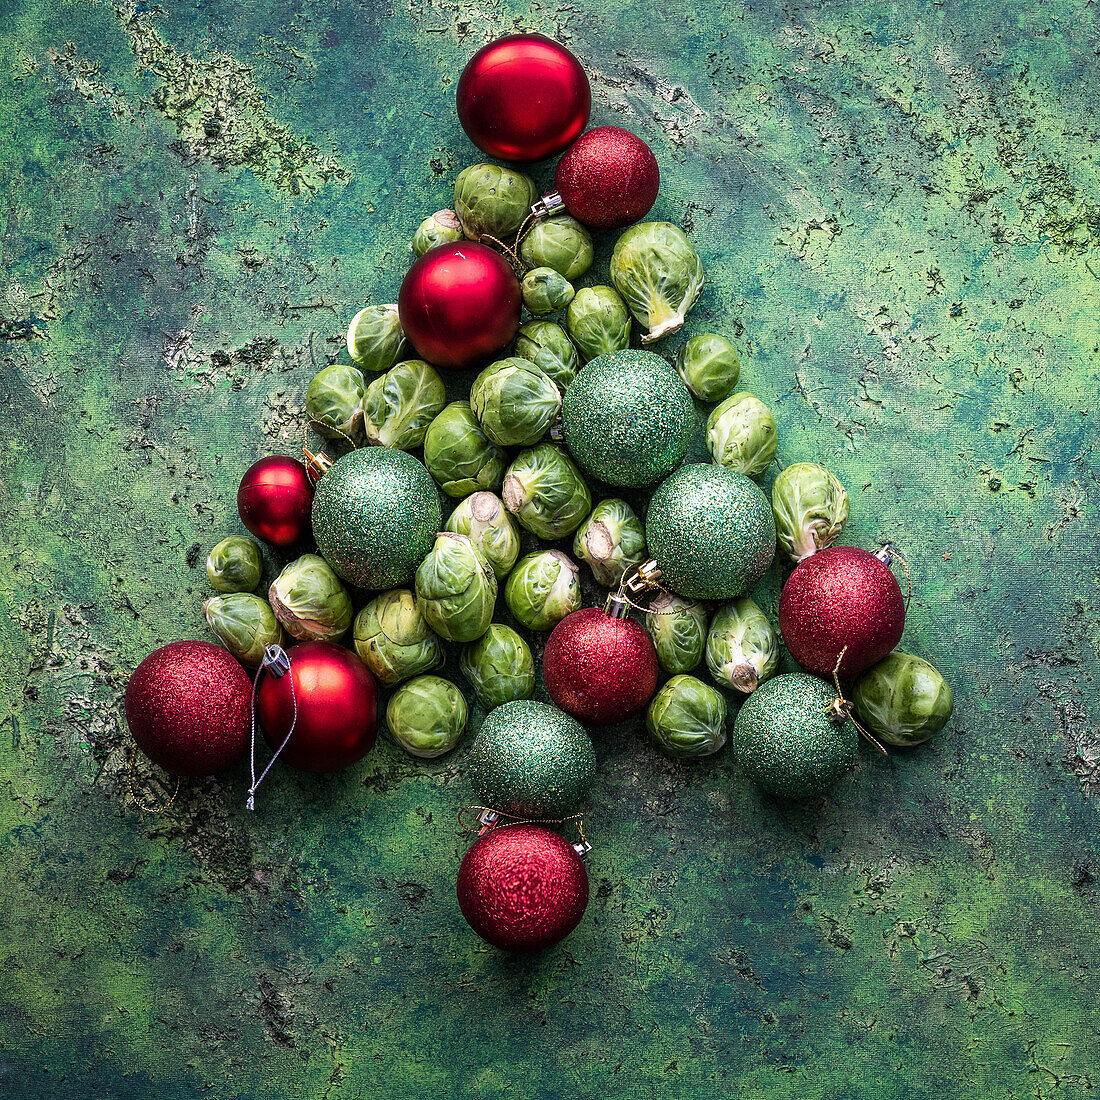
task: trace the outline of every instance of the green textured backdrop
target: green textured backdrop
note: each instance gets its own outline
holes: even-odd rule
[[[0,1092],[6,1097],[86,1098],[471,1096],[1078,1097],[1097,1085],[1100,739],[1092,706],[1097,662],[1097,375],[1100,316],[1099,33],[1095,4],[1085,0],[707,5],[580,0],[559,8],[489,0],[471,9],[449,0],[126,4],[9,0],[0,37],[0,426],[0,792]],[[328,778],[277,772],[253,816],[243,809],[244,772],[187,784],[167,814],[145,816],[126,801],[128,738],[116,705],[129,671],[155,645],[200,636],[206,548],[237,525],[232,502],[239,473],[259,455],[297,448],[310,363],[338,353],[342,328],[361,302],[394,300],[415,223],[449,201],[452,178],[477,155],[456,124],[452,97],[462,62],[489,37],[518,28],[546,31],[573,47],[592,75],[595,123],[620,122],[649,140],[663,168],[657,214],[683,224],[700,248],[710,279],[688,331],[727,331],[742,350],[745,384],[777,410],[781,461],[823,460],[852,490],[851,543],[895,540],[913,563],[915,595],[904,644],[943,667],[955,690],[956,718],[931,745],[882,760],[870,753],[827,802],[785,810],[747,790],[726,753],[690,767],[659,758],[632,727],[599,736],[589,914],[567,943],[536,959],[505,958],[476,941],[460,918],[452,885],[465,844],[454,815],[469,797],[458,754],[423,764],[383,743],[361,766]],[[141,768],[139,794],[159,793]]]

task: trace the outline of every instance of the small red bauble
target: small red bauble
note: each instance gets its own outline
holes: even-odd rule
[[[838,671],[841,677],[854,677],[879,661],[895,648],[902,636],[906,609],[900,586],[885,560],[862,549],[841,546],[821,549],[798,564],[784,586],[779,605],[779,626],[784,644],[796,661],[806,670],[831,680],[841,649],[848,646]]]
[[[373,676],[355,653],[333,643],[313,641],[299,644],[288,649],[290,672],[280,678],[269,675],[261,682],[256,699],[257,715],[268,743],[276,750],[286,737],[294,716],[294,700],[291,693],[291,677],[297,702],[297,723],[280,759],[303,771],[320,772],[334,771],[355,763],[374,746],[376,734],[376,683]]]
[[[519,824],[497,828],[478,839],[466,853],[458,873],[457,892],[461,912],[474,931],[491,945],[510,952],[528,952],[550,947],[572,932],[584,915],[589,893],[588,873],[574,847],[557,833],[536,825]]]
[[[644,627],[633,619],[613,617],[601,608],[585,608],[567,615],[553,630],[546,644],[543,660],[543,678],[552,700],[563,710],[582,721],[597,724],[610,724],[622,721],[640,712],[649,702],[656,688],[658,673],[658,663],[654,644]]]
[[[246,528],[258,538],[276,547],[289,547],[310,533],[313,486],[302,463],[288,456],[275,455],[262,459],[252,465],[242,477],[237,495],[238,512]]]
[[[614,126],[602,126],[585,133],[562,157],[556,169],[555,184],[569,214],[587,225],[599,228],[620,228],[642,219],[653,206],[659,190],[660,174],[656,159],[647,144],[631,132]]]
[[[180,776],[204,776],[218,773],[235,765],[245,753],[250,735],[251,681],[243,668],[226,650],[203,641],[179,641],[151,652],[132,672],[125,694],[125,715],[138,748],[157,765]]]
[[[521,289],[516,274],[500,254],[476,241],[440,245],[428,251],[413,264],[402,282],[398,298],[399,323],[419,356],[438,368],[467,369],[496,357],[514,337],[520,323]]]
[[[480,49],[466,65],[458,82],[456,99],[459,121],[471,141],[486,154],[501,160],[532,161],[557,154],[582,134],[592,108],[589,81],[577,58],[567,48],[540,34],[518,34],[501,38]]]

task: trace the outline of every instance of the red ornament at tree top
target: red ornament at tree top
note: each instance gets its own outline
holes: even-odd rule
[[[842,649],[846,649],[838,670],[839,677],[854,677],[882,659],[896,647],[903,633],[906,605],[899,585],[888,564],[891,559],[888,548],[873,554],[858,548],[840,546],[821,549],[799,563],[788,579],[781,594],[778,618],[783,641],[793,658],[806,670],[830,680]]]
[[[619,228],[640,220],[650,211],[657,197],[660,181],[659,165],[648,145],[633,133],[615,126],[602,126],[587,132],[569,148],[558,164],[555,176],[555,186],[569,214],[587,225],[599,228]]]
[[[288,547],[300,541],[311,532],[311,509],[314,489],[304,465],[290,456],[276,455],[261,459],[250,467],[241,479],[237,495],[238,512],[246,528],[258,538],[276,547]]]
[[[532,161],[557,154],[582,134],[591,110],[590,82],[576,57],[561,44],[539,34],[519,34],[503,37],[483,47],[469,60],[459,79],[456,96],[458,116],[465,133],[478,148],[496,159],[515,161]]]
[[[420,357],[435,366],[450,369],[466,369],[493,359],[513,339],[520,323],[521,287],[512,267],[495,250],[474,241],[440,245],[429,250],[413,264],[402,282],[398,298],[399,319],[403,330]]]
[[[476,933],[493,946],[512,952],[530,952],[553,946],[575,929],[584,914],[589,894],[588,874],[577,850],[559,834],[538,825],[518,824],[495,828],[474,842],[461,863],[457,883],[457,895],[462,914]]]

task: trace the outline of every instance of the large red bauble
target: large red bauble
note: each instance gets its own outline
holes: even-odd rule
[[[403,280],[397,301],[401,326],[420,357],[435,366],[450,369],[466,369],[483,363],[498,355],[514,337],[520,321],[521,287],[513,270],[500,254],[478,242],[443,244],[428,251],[413,264]]]
[[[291,692],[291,677],[297,699],[297,723],[280,759],[303,771],[326,772],[340,769],[358,761],[375,744],[377,692],[375,679],[355,653],[329,642],[312,641],[296,645],[287,650],[291,670],[279,679],[267,674],[257,693],[257,714],[266,739],[273,748],[279,748],[290,729],[294,714],[294,703]]]
[[[585,133],[562,157],[556,169],[555,184],[569,214],[587,225],[599,228],[620,228],[642,219],[653,206],[659,190],[660,174],[656,159],[647,144],[631,132],[614,126],[602,126]]]
[[[258,538],[276,547],[289,547],[311,532],[311,509],[314,489],[303,464],[292,457],[277,455],[259,460],[250,467],[242,478],[237,492],[237,506],[240,517],[246,528]]]
[[[464,68],[457,86],[457,109],[460,122],[470,140],[488,155],[501,160],[532,161],[557,154],[582,134],[592,108],[589,81],[577,58],[567,48],[540,34],[518,34],[501,38],[480,49]]]
[[[588,876],[583,863],[573,846],[557,833],[536,825],[519,824],[499,827],[479,838],[466,853],[458,873],[457,892],[461,912],[474,931],[491,945],[510,952],[531,952],[554,945],[574,930],[584,914],[589,894]]]
[[[622,721],[640,712],[649,702],[656,688],[658,673],[658,663],[654,644],[644,627],[633,619],[613,617],[601,608],[585,608],[572,613],[559,622],[548,639],[543,656],[543,678],[552,700],[563,710],[582,721],[597,724],[610,724]]]
[[[905,603],[899,584],[888,565],[873,554],[861,549],[841,546],[821,549],[798,564],[784,586],[779,605],[779,622],[783,643],[794,658],[805,670],[831,680],[841,649],[848,646],[839,668],[840,677],[854,677],[886,656],[899,643],[904,629]]]
[[[125,694],[125,716],[138,747],[157,765],[180,776],[204,776],[218,773],[235,765],[246,752],[250,734],[251,681],[243,668],[225,649],[203,641],[179,641],[151,652],[132,672]]]

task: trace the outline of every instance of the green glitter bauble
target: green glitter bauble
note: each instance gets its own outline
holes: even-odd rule
[[[434,481],[422,463],[405,451],[384,447],[368,447],[350,452],[336,461],[317,484],[312,507],[313,532],[319,550],[339,576],[350,583],[373,591],[410,585],[420,561],[429,553],[441,524],[440,499]]]
[[[728,600],[748,594],[769,568],[774,556],[776,533],[771,504],[753,481],[738,472],[712,464],[696,463],[683,466],[659,486],[651,498],[646,521],[646,542],[661,571],[663,584],[687,599]]]
[[[671,473],[683,460],[696,425],[695,403],[675,369],[659,355],[645,350],[623,350],[599,356],[586,365],[567,388],[562,405],[562,431],[567,447],[584,473],[616,487],[638,487],[650,485]]]
[[[769,794],[781,799],[799,799],[824,794],[855,764],[858,750],[858,733],[852,721],[835,722],[829,713],[836,694],[834,687],[822,679],[803,673],[780,675],[762,684],[745,701],[735,719],[731,745],[734,756],[753,782]]]
[[[484,805],[513,816],[530,819],[559,819],[576,812],[586,798],[594,775],[596,758],[590,737],[578,722],[552,705],[528,700],[519,700],[505,703],[491,711],[471,745],[466,761],[471,782]]]

